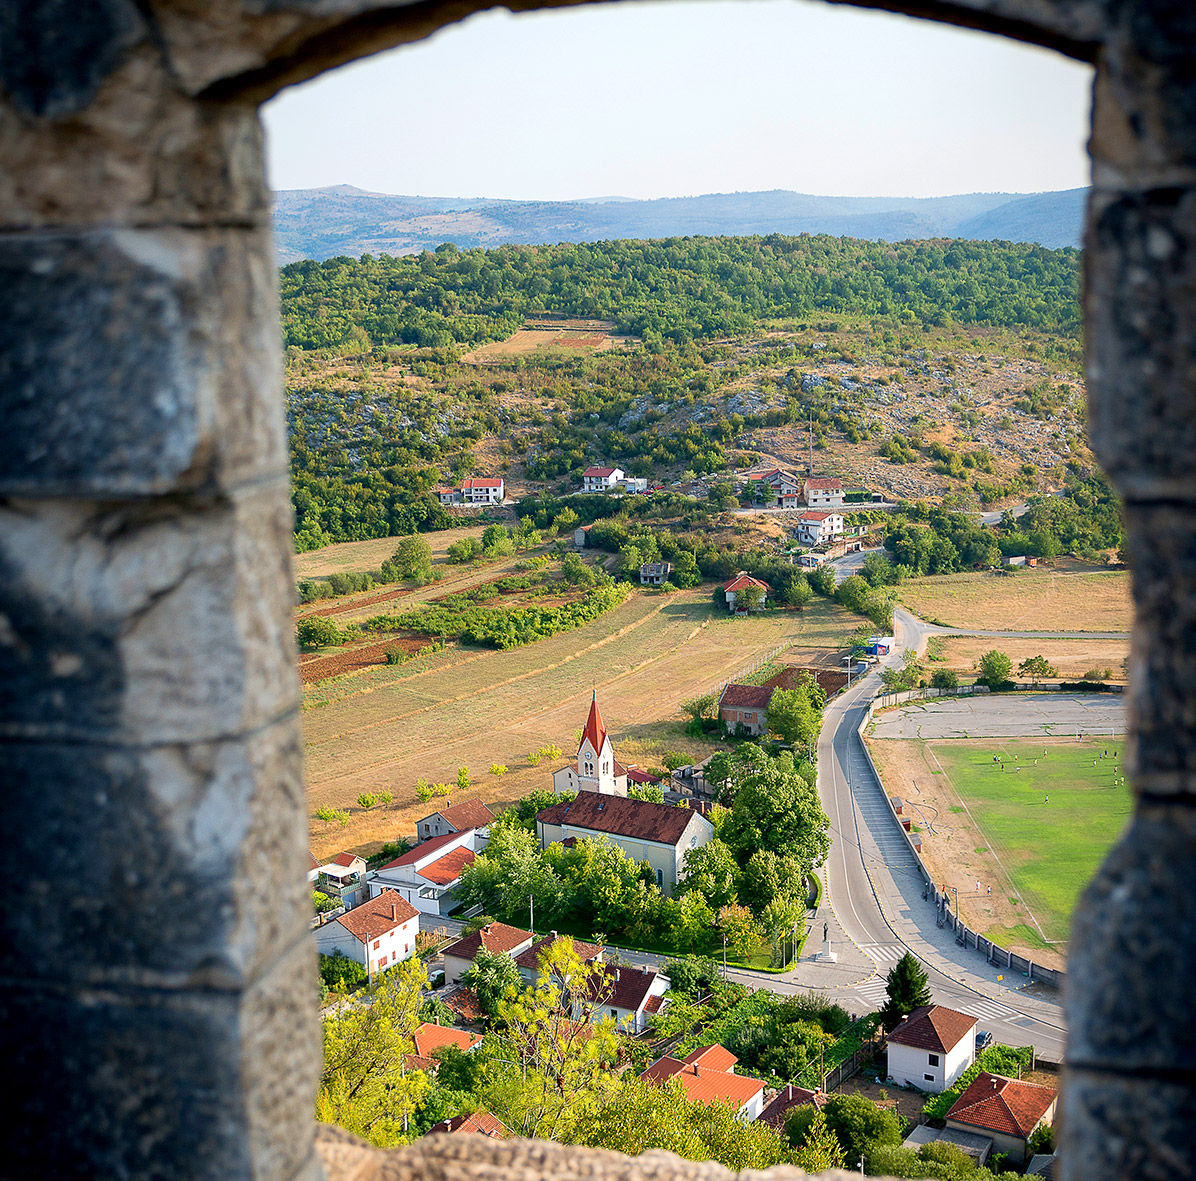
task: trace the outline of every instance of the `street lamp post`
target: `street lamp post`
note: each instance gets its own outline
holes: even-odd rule
[[[723,969],[724,981],[727,981],[727,966],[726,957],[727,937],[725,933],[723,936]]]

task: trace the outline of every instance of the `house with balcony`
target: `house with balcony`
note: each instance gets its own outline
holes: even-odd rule
[[[830,541],[844,533],[844,519],[841,514],[819,510],[810,510],[802,513],[798,519],[796,529],[797,540],[804,545],[814,546]]]
[[[810,508],[834,508],[843,506],[845,496],[841,481],[837,478],[819,478],[811,477],[804,481],[803,494],[806,505]]]
[[[346,908],[351,909],[367,899],[368,893],[366,878],[366,861],[359,856],[348,852],[341,852],[327,863],[319,866],[313,887]]]
[[[465,479],[461,486],[461,499],[464,504],[501,504],[505,496],[505,484],[502,478],[483,478]]]
[[[608,492],[619,482],[625,479],[625,473],[623,469],[615,467],[592,466],[583,471],[582,486],[582,492]]]

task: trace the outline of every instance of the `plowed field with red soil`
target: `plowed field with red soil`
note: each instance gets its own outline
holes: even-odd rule
[[[308,684],[386,662],[385,652],[388,648],[397,647],[408,653],[413,653],[428,644],[428,637],[422,635],[392,636],[383,640],[352,648],[346,648],[327,655],[309,655],[300,657],[299,668],[301,683]]]

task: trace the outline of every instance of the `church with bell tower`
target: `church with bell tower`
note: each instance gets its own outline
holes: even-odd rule
[[[574,764],[561,769],[554,774],[553,781],[554,792],[558,794],[567,791],[585,791],[626,797],[628,793],[628,770],[617,760],[598,705],[595,690],[586,724],[582,734]]]

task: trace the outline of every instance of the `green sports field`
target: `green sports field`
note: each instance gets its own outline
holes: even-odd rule
[[[1132,809],[1128,783],[1119,783],[1124,743],[1097,740],[1063,743],[1032,740],[941,741],[928,744],[964,805],[1013,882],[1014,891],[1037,920],[1047,941],[1067,940],[1071,914],[1079,894],[1127,823]]]

